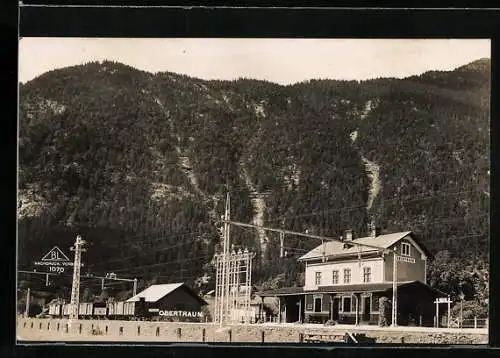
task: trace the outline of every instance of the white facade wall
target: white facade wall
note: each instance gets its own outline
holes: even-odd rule
[[[314,290],[318,287],[315,283],[315,272],[321,272],[321,282],[320,286],[329,286],[333,285],[332,280],[333,276],[332,272],[337,269],[338,273],[338,285],[344,285],[344,269],[351,269],[351,278],[349,284],[363,284],[363,268],[367,267],[371,268],[371,272],[370,283],[384,282],[384,263],[382,258],[375,258],[371,259],[362,259],[361,262],[358,260],[343,262],[329,262],[314,264],[307,264],[305,272],[305,283],[304,290]]]

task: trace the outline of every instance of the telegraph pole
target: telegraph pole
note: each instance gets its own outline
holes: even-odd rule
[[[229,260],[230,256],[229,249],[230,251],[230,226],[228,221],[230,220],[230,195],[228,190],[226,197],[226,202],[224,220],[225,220],[224,227],[223,259],[223,298],[222,303],[223,301],[222,317],[221,322],[227,320],[229,312],[229,302],[230,298],[229,292],[230,282],[229,284],[230,273],[230,264]]]
[[[75,242],[74,246],[70,248],[71,251],[75,251],[73,276],[72,287],[70,311],[69,319],[78,319],[79,300],[80,282],[81,254],[87,250],[82,247],[87,242],[82,239],[81,235],[78,235]]]
[[[284,256],[284,243],[285,233],[284,231],[280,231],[279,233],[280,243],[280,257],[283,258]],[[285,220],[284,218],[282,221],[282,228],[284,228]]]
[[[29,317],[29,313],[30,297],[30,288],[28,287],[27,291],[26,304],[25,313],[25,317]]]
[[[230,282],[230,265],[231,265],[229,252],[230,248],[230,233],[229,229],[230,211],[230,196],[228,191],[226,195],[225,212],[222,218],[223,218],[224,224],[222,230],[222,238],[223,242],[222,253],[221,255],[216,255],[216,265],[217,269],[216,282],[216,311],[215,318],[221,325],[226,320],[229,308],[229,299],[230,294],[229,290]]]
[[[396,248],[394,248],[393,259],[393,280],[392,301],[392,326],[395,327],[397,326],[397,291],[396,293],[397,287],[397,261]]]
[[[280,257],[283,258],[284,256],[284,236],[285,236],[284,232],[280,232],[279,234],[280,238]]]

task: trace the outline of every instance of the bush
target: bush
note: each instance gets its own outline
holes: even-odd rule
[[[378,325],[382,327],[387,326],[390,324],[391,318],[390,316],[391,312],[391,303],[389,299],[385,297],[381,297],[379,300],[379,312],[380,312],[379,316]]]
[[[476,317],[480,319],[483,318],[487,318],[489,310],[487,305],[482,304],[475,300],[468,301],[464,301],[463,306],[462,319],[472,319]],[[456,303],[451,309],[451,317],[459,319],[460,317],[460,303]]]

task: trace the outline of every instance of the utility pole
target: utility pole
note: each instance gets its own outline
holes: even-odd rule
[[[397,273],[397,262],[396,247],[394,248],[393,259],[393,280],[392,301],[392,326],[395,327],[397,326]]]
[[[28,286],[27,293],[26,301],[25,316],[26,318],[29,317],[29,313],[30,299],[30,289]]]
[[[137,278],[134,278],[133,291],[133,295],[134,297],[137,293]]]
[[[228,191],[226,195],[225,212],[222,218],[223,218],[224,224],[222,230],[222,239],[223,243],[222,250],[222,254],[216,256],[216,309],[215,320],[219,322],[222,325],[225,320],[228,313],[229,301],[229,288],[230,284],[229,279],[230,264],[229,260],[230,236],[229,226],[230,214],[230,196]]]
[[[284,231],[280,231],[279,233],[280,243],[280,257],[282,258],[285,256],[284,251],[284,241],[285,233]],[[285,220],[284,218],[282,221],[282,228],[284,228]]]
[[[450,308],[451,302],[450,297],[448,294],[447,300],[448,308],[447,306],[448,310],[447,324],[447,328],[450,328],[450,322],[451,318],[450,314],[450,310],[451,306]]]
[[[229,285],[230,287],[229,278],[230,264],[229,260],[230,256],[229,252],[230,248],[230,226],[228,221],[230,220],[230,195],[228,190],[226,196],[226,200],[224,220],[225,220],[224,227],[223,257],[223,309],[221,322],[227,320],[229,313]]]
[[[82,246],[87,242],[82,239],[81,235],[78,235],[75,242],[74,246],[69,249],[75,252],[73,277],[70,310],[69,319],[78,319],[80,280],[81,257],[81,253],[87,251]]]
[[[283,258],[284,256],[284,236],[285,236],[284,232],[280,232],[279,234],[280,240],[280,257]]]
[[[465,297],[464,293],[461,291],[459,296],[460,298],[460,315],[459,328],[462,328],[463,322],[463,301]]]

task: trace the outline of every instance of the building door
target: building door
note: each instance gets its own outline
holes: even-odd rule
[[[363,297],[363,321],[368,321],[370,320],[371,304],[371,297],[369,296],[365,296],[367,297]]]
[[[322,312],[322,299],[318,297],[316,298],[314,298],[314,312]]]
[[[334,321],[338,321],[339,317],[340,302],[340,298],[336,297],[334,297],[332,303],[333,301],[332,306],[331,319]]]

